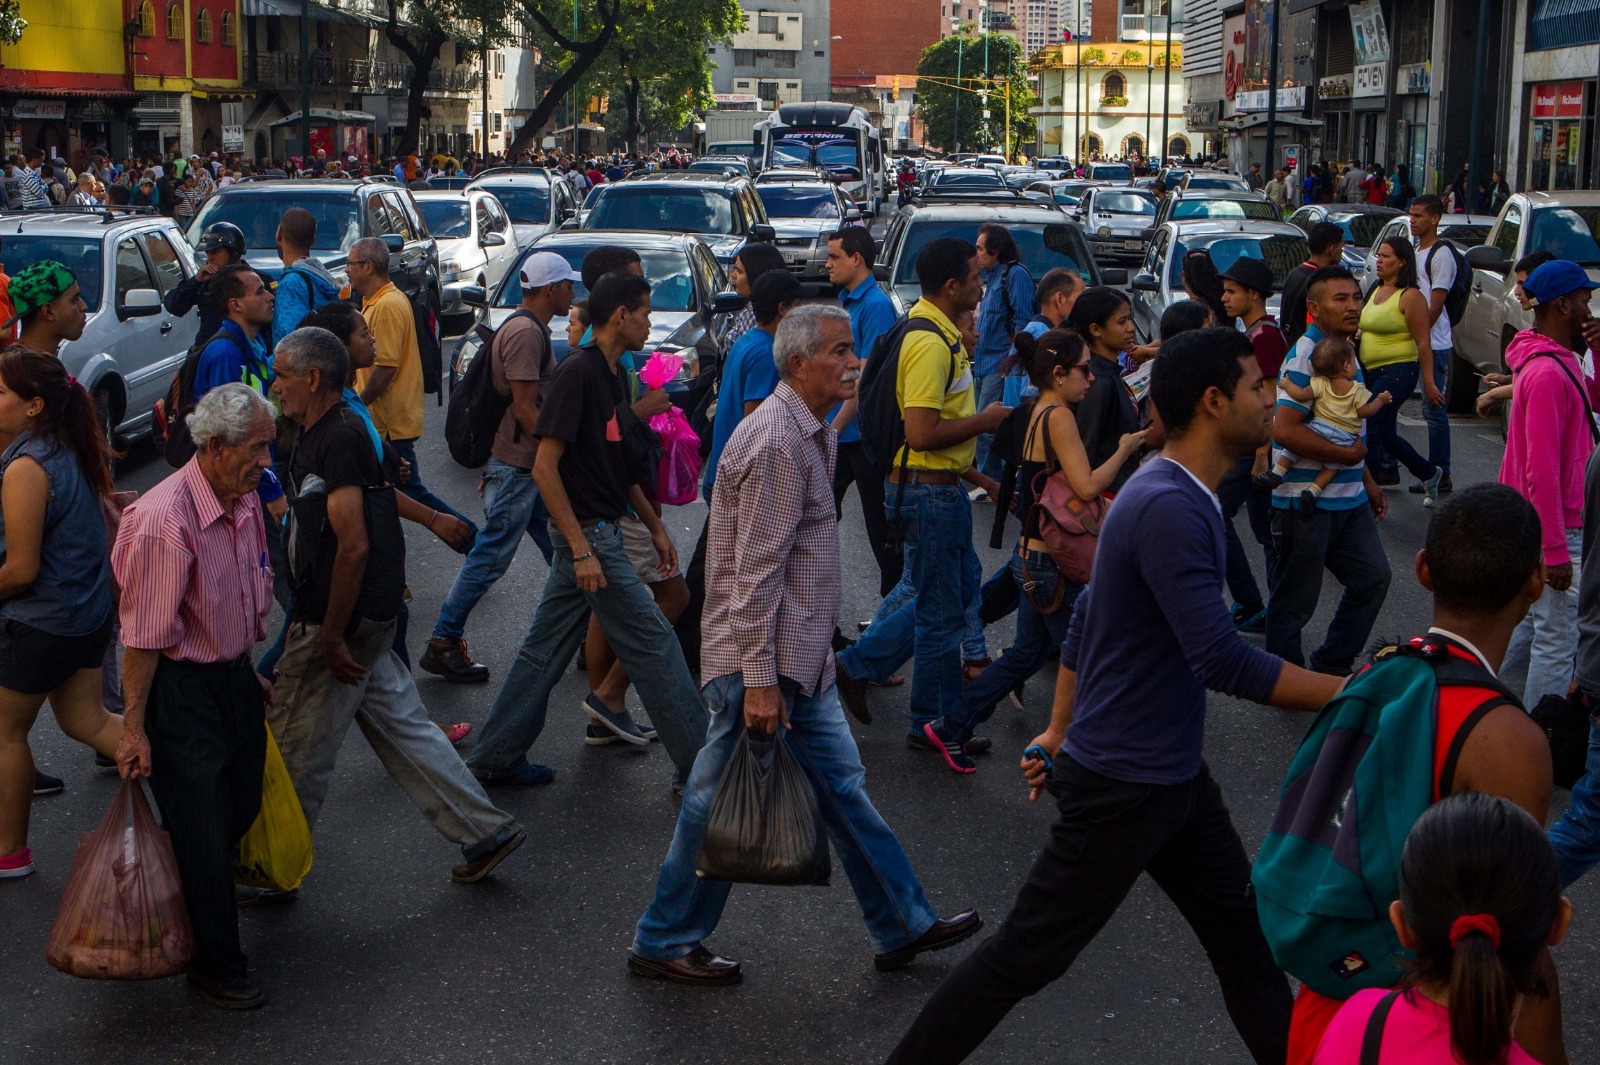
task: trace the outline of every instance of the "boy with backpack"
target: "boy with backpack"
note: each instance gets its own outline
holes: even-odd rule
[[[1453,357],[1453,326],[1460,322],[1470,290],[1471,273],[1457,248],[1438,236],[1438,224],[1443,214],[1443,203],[1437,196],[1425,195],[1414,199],[1408,208],[1411,230],[1416,242],[1418,283],[1429,302],[1430,333],[1429,341],[1433,356],[1433,383],[1441,399],[1440,403],[1424,402],[1423,412],[1427,427],[1430,465],[1444,471],[1438,489],[1442,494],[1453,490],[1450,465],[1451,443],[1448,415],[1448,379]],[[1410,487],[1411,494],[1423,494],[1424,486],[1419,482]]]
[[[1512,631],[1543,590],[1544,576],[1538,515],[1525,499],[1503,485],[1483,484],[1466,490],[1436,507],[1416,567],[1419,582],[1434,595],[1433,624],[1425,634],[1383,651],[1322,710],[1290,766],[1274,819],[1251,876],[1263,927],[1278,964],[1304,984],[1294,1006],[1288,1063],[1310,1065],[1321,1037],[1346,998],[1364,989],[1397,986],[1405,976],[1393,957],[1403,949],[1388,919],[1388,905],[1398,897],[1398,853],[1413,824],[1428,806],[1449,795],[1477,791],[1505,797],[1544,823],[1553,784],[1547,739],[1497,677]],[[1554,997],[1529,999],[1517,1036],[1541,1062],[1560,1059],[1559,1005]]]

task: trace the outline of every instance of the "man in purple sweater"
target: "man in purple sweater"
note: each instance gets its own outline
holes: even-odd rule
[[[1055,760],[1023,757],[1034,800],[1048,786],[1061,812],[1011,911],[998,931],[944,979],[889,1060],[923,1064],[964,1061],[1015,1004],[1061,976],[1115,912],[1140,875],[1147,872],[1190,921],[1217,974],[1231,1018],[1257,1064],[1284,1062],[1292,1003],[1287,981],[1270,956],[1249,890],[1250,862],[1202,757],[1207,688],[1289,709],[1315,710],[1338,691],[1343,679],[1308,672],[1263,652],[1238,637],[1224,598],[1225,538],[1216,487],[1235,462],[1268,440],[1273,401],[1246,336],[1228,328],[1186,332],[1165,344],[1153,368],[1150,395],[1167,430],[1166,450],[1130,480],[1107,515],[1090,585],[1079,599],[1064,643],[1051,725],[1035,742]]]

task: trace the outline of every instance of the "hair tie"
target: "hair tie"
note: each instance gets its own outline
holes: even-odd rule
[[[69,375],[68,380],[69,388],[77,386],[78,382],[76,376]]]
[[[1449,939],[1452,949],[1459,948],[1462,939],[1471,934],[1478,933],[1484,935],[1495,949],[1499,948],[1501,940],[1500,927],[1496,917],[1490,914],[1473,914],[1458,916],[1451,925]]]

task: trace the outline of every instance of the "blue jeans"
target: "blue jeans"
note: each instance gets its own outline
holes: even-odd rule
[[[489,588],[503,576],[511,564],[524,533],[537,545],[548,566],[555,555],[547,526],[548,516],[531,472],[492,458],[482,474],[482,493],[485,522],[443,602],[432,634],[434,638],[460,639],[464,634],[467,618]]]
[[[625,553],[619,528],[613,522],[599,522],[585,529],[586,537],[603,570],[606,586],[585,593],[576,582],[571,549],[555,528],[551,532],[556,554],[528,633],[509,670],[467,764],[474,774],[487,781],[516,772],[544,726],[550,697],[585,635],[592,610],[619,660],[623,663],[665,748],[677,767],[677,782],[686,781],[705,738],[706,712],[672,629]]]
[[[409,480],[399,487],[402,492],[431,509],[454,516],[469,526],[476,535],[477,529],[476,524],[429,490],[423,482],[414,438],[405,440],[393,439],[389,442],[399,457],[409,465]]]
[[[981,412],[990,404],[1001,400],[1005,391],[1006,375],[997,372],[975,375],[974,380],[976,391],[976,409]],[[973,464],[985,476],[998,480],[1002,472],[1002,462],[990,454],[994,436],[990,432],[976,437],[976,451]]]
[[[1024,562],[1019,549],[1014,549],[1010,564],[1011,575],[1022,592],[1018,607],[1014,642],[1004,654],[963,690],[964,712],[958,717],[945,719],[946,737],[963,742],[970,738],[978,725],[987,720],[1000,700],[1030,678],[1056,655],[1065,636],[1075,603],[1083,587],[1065,579],[1048,553],[1035,553]],[[1034,601],[1049,604],[1062,584],[1066,587],[1059,606],[1049,614],[1041,613]]]
[[[1320,647],[1310,655],[1309,669],[1335,675],[1349,674],[1356,657],[1362,652],[1383,604],[1391,578],[1391,570],[1370,507],[1364,503],[1348,510],[1317,509],[1309,518],[1288,508],[1272,508],[1271,525],[1275,556],[1269,579],[1270,594],[1265,634],[1265,650],[1297,666],[1306,665],[1301,635],[1315,614],[1323,584],[1324,567],[1345,589]]]
[[[989,657],[983,622],[979,615],[982,597],[974,597],[966,603],[961,652],[963,661],[981,661]],[[884,597],[871,620],[872,624],[891,616],[913,600],[916,594],[916,588],[905,560],[910,553],[903,549],[903,560],[900,579],[888,595]],[[972,567],[976,580],[981,578],[981,564],[974,550],[969,549],[968,559],[963,563]],[[882,677],[871,678],[880,683],[888,677],[887,673]],[[1007,573],[1003,566],[1000,573]]]
[[[1410,361],[1379,368],[1366,373],[1366,385],[1374,397],[1385,391],[1391,394],[1393,400],[1368,419],[1366,466],[1375,476],[1395,459],[1405,465],[1412,475],[1424,481],[1431,477],[1433,468],[1399,431],[1396,418],[1416,387],[1419,373],[1419,362]]]
[[[854,678],[882,682],[914,654],[916,661],[911,688],[910,708],[913,731],[939,717],[958,714],[962,706],[962,642],[969,605],[975,605],[981,572],[972,545],[972,510],[962,485],[916,484],[904,485],[899,528],[905,548],[905,572],[915,589],[912,597],[891,614],[876,619],[857,643],[840,653],[840,661]],[[886,513],[894,520],[897,485],[886,487]]]
[[[1569,807],[1556,824],[1548,830],[1548,837],[1557,855],[1561,886],[1565,889],[1600,862],[1600,721],[1591,715],[1591,730],[1585,774],[1572,788]],[[1590,693],[1591,705],[1597,697]]]
[[[812,784],[831,842],[864,915],[876,953],[895,951],[922,936],[937,918],[898,839],[873,806],[864,787],[864,767],[833,686],[806,697],[792,681],[780,677],[792,727],[781,736]],[[658,961],[678,960],[703,944],[719,924],[732,884],[701,878],[695,874],[695,861],[705,833],[708,811],[724,772],[744,735],[742,675],[730,674],[712,679],[703,690],[712,713],[706,743],[699,753],[685,790],[675,833],[659,877],[653,901],[636,926],[632,950],[638,957]]]
[[[1442,470],[1445,476],[1449,476],[1451,468],[1451,436],[1448,403],[1436,407],[1424,403],[1423,414],[1427,425],[1428,459],[1431,465]],[[1442,395],[1449,397],[1448,386],[1450,369],[1454,358],[1453,347],[1433,351],[1433,368],[1434,383]]]
[[[1548,694],[1566,695],[1572,678],[1579,640],[1578,622],[1579,576],[1582,570],[1583,529],[1564,530],[1575,579],[1567,591],[1557,591],[1546,584],[1540,597],[1513,631],[1501,667],[1502,672],[1527,664],[1523,705],[1531,710]]]

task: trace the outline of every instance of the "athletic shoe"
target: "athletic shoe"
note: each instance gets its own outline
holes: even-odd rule
[[[64,790],[64,780],[41,772],[36,769],[33,790],[33,796],[39,796],[57,794]]]
[[[1400,483],[1400,476],[1398,467],[1386,467],[1374,475],[1374,480],[1377,485],[1384,487],[1395,487]]]
[[[958,773],[965,774],[976,773],[977,767],[966,754],[960,743],[949,739],[940,731],[941,720],[924,724],[923,732],[943,757],[949,768]]]
[[[1241,604],[1235,603],[1231,609],[1237,632],[1242,633],[1254,634],[1265,633],[1266,609],[1264,605],[1253,611],[1247,613]]]
[[[479,782],[487,786],[510,785],[535,786],[549,784],[554,780],[555,772],[550,766],[523,761],[518,768],[508,773],[486,777],[478,777]]]
[[[1449,494],[1454,490],[1451,477],[1447,472],[1442,478],[1438,486],[1439,494]],[[1409,486],[1408,490],[1409,494],[1424,495],[1426,490],[1425,482],[1418,481]]]
[[[612,710],[601,701],[592,691],[582,702],[582,709],[597,723],[603,726],[624,742],[641,746],[649,744],[649,738],[645,736],[628,712],[624,710],[620,713]]]
[[[96,753],[94,759],[94,763],[96,768],[104,770],[118,770],[117,762],[111,757]]]
[[[963,743],[963,749],[967,755],[980,755],[989,753],[992,749],[993,740],[989,737],[981,736],[973,736]],[[938,750],[938,746],[921,731],[916,731],[906,734],[906,746],[911,750],[931,751]]]
[[[974,488],[968,492],[969,501],[974,504],[992,504],[994,501],[984,488]]]
[[[519,828],[515,832],[492,851],[471,861],[456,865],[452,868],[451,879],[457,883],[475,883],[484,879],[502,861],[524,843],[527,837],[525,831]]]
[[[0,879],[25,877],[34,871],[30,848],[25,846],[21,850],[9,855],[0,856]]]
[[[586,745],[593,746],[604,746],[622,742],[620,738],[605,727],[591,721],[586,725],[585,740]]]
[[[1424,498],[1423,503],[1426,508],[1431,508],[1436,505],[1440,494],[1439,489],[1443,479],[1443,470],[1435,467],[1433,474],[1424,484]]]

